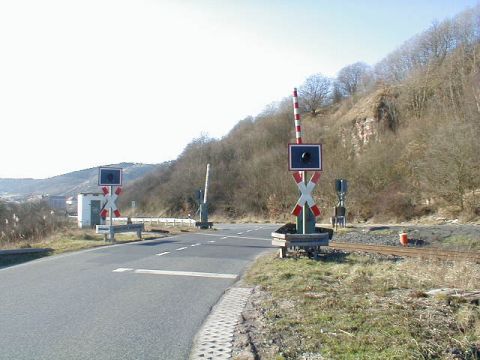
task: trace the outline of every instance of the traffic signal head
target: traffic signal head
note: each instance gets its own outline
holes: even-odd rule
[[[120,168],[113,168],[106,167],[102,168],[99,168],[99,172],[98,183],[99,186],[121,186],[122,184],[122,169]]]
[[[322,144],[288,144],[289,154],[289,171],[304,171],[308,170],[317,171],[322,171]]]

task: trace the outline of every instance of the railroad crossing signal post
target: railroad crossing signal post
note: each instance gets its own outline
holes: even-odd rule
[[[339,201],[335,207],[334,222],[334,226],[336,230],[338,224],[343,227],[346,227],[346,209],[345,204],[346,194],[348,190],[348,183],[346,179],[335,179],[335,188]]]
[[[297,233],[306,234],[315,233],[315,225],[316,221],[315,216],[308,206],[304,205],[301,211],[299,216],[296,216],[296,223]],[[308,172],[304,171],[306,172],[302,172],[304,178],[306,178]]]
[[[322,171],[321,144],[303,144],[300,117],[297,89],[294,87],[293,97],[296,144],[289,144],[289,170],[294,171],[293,175],[301,194],[299,201],[292,212],[297,218],[297,234],[307,234],[315,232],[315,217],[320,215],[320,211],[315,204],[311,195],[313,188],[319,179],[321,174],[317,171]],[[311,180],[307,183],[307,170],[311,170],[315,171],[314,175]]]
[[[339,201],[338,206],[345,207],[345,204],[346,194],[348,190],[348,183],[346,179],[336,179],[335,182],[335,187],[336,191]]]
[[[107,214],[109,214],[110,237],[109,238],[110,241],[114,242],[113,219],[113,214],[117,217],[121,216],[116,204],[116,201],[121,192],[121,188],[119,186],[114,192],[114,186],[110,185],[112,186],[106,187],[105,185],[102,189],[103,193],[107,200],[105,204],[100,213],[101,217],[106,218]]]
[[[116,205],[116,200],[121,192],[122,179],[122,168],[114,168],[106,167],[104,168],[99,168],[98,186],[103,186],[102,190],[107,201],[100,213],[101,217],[106,218],[108,212],[110,221],[109,224],[110,225],[109,240],[114,243],[113,215],[119,218],[120,213]],[[116,190],[114,192],[114,186],[118,186]]]
[[[202,203],[201,195],[201,191],[200,189],[199,196],[200,205],[199,209],[200,217],[200,221],[196,222],[196,226],[202,228],[200,229],[205,229],[213,227],[213,223],[208,221],[208,188],[209,178],[210,164],[207,164],[206,176],[205,185],[205,189],[203,195],[203,201]]]
[[[322,144],[303,144],[301,129],[297,90],[295,87],[293,94],[296,144],[288,144],[289,168],[300,192],[300,196],[292,212],[297,218],[296,228],[288,223],[272,233],[272,245],[280,247],[279,257],[283,258],[287,256],[288,249],[302,250],[306,252],[309,256],[318,254],[321,246],[328,246],[330,240],[333,234],[333,230],[317,227],[315,225],[315,218],[320,215],[320,210],[316,204],[312,196],[312,191],[320,179],[322,168]],[[313,175],[307,183],[307,171],[314,171]]]
[[[297,217],[297,233],[302,234],[309,234],[315,232],[315,217],[320,215],[320,210],[315,203],[311,194],[321,175],[322,165],[322,153],[321,144],[289,144],[289,170],[293,171],[293,176],[300,191],[301,195],[295,207],[291,213]],[[307,170],[313,170],[314,174],[307,183]]]

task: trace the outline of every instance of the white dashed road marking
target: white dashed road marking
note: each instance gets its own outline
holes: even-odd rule
[[[162,275],[181,276],[200,277],[213,278],[236,279],[238,275],[234,274],[225,274],[215,273],[193,272],[177,271],[155,270],[142,269],[138,269],[133,272],[137,274],[145,274]]]
[[[200,243],[195,243],[197,244],[192,244],[191,247],[195,247],[201,245]]]
[[[187,249],[187,247],[183,247],[176,249],[176,251],[179,251]]]
[[[229,237],[228,236],[220,238],[223,240],[223,239],[227,239]]]
[[[136,274],[142,274],[163,275],[178,276],[201,277],[210,278],[231,279],[235,279],[239,276],[235,274],[209,273],[203,272],[172,271],[162,270],[137,269],[126,268],[119,268],[112,271],[115,272],[132,272]]]
[[[213,240],[209,241],[209,243],[216,243],[214,242],[216,241]]]
[[[160,256],[166,255],[171,253],[167,251],[168,252],[163,252],[155,255]]]

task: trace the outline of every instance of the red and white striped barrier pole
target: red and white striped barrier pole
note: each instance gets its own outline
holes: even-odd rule
[[[301,123],[300,118],[298,98],[297,88],[294,88],[293,93],[293,100],[294,114],[295,128],[296,144],[303,144],[302,138]],[[307,227],[306,224],[307,219],[306,212],[308,208],[306,202],[303,206],[302,219],[302,223],[303,227],[302,231],[305,235]],[[304,186],[306,186],[306,175],[307,177],[306,171],[302,171],[301,176],[303,180]],[[299,218],[299,210],[297,213],[297,218]],[[297,231],[299,231],[298,226],[298,220],[297,223]],[[295,175],[294,173],[294,178],[296,178]],[[299,175],[301,174],[296,174]]]
[[[299,108],[298,99],[297,88],[294,88],[293,95],[294,114],[295,122],[295,127],[296,143],[298,144],[302,144],[302,136],[300,119]]]

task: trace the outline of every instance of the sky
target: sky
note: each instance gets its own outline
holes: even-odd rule
[[[202,135],[221,139],[239,121],[250,115],[255,116],[270,104],[286,97],[310,75],[318,73],[333,77],[344,66],[360,61],[373,65],[414,35],[427,29],[435,20],[441,21],[477,4],[476,0],[151,0],[2,0],[0,4],[0,178],[45,178],[87,168],[122,162],[159,163],[177,158],[187,144]]]

